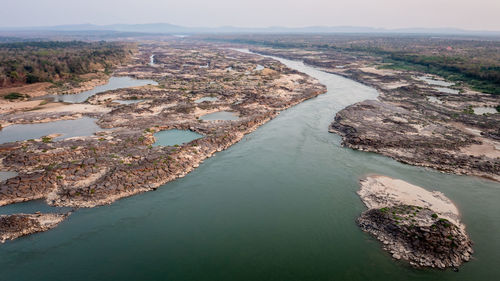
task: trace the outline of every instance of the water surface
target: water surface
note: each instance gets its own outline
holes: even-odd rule
[[[153,146],[168,146],[181,145],[189,142],[196,139],[203,137],[203,135],[197,133],[189,130],[183,130],[174,129],[170,130],[166,130],[154,134],[156,141]]]
[[[239,119],[239,115],[238,114],[234,112],[224,111],[218,111],[220,112],[216,112],[203,115],[199,118],[202,120],[210,121],[223,120],[223,121],[227,120],[231,121],[232,120],[237,120]]]
[[[474,107],[473,109],[475,114],[479,115],[486,114],[494,114],[498,113],[497,109],[492,107]]]
[[[0,215],[13,214],[23,213],[28,214],[32,214],[36,212],[47,213],[63,213],[68,212],[72,210],[72,208],[64,207],[55,207],[47,205],[44,200],[32,200],[34,201],[22,202],[4,206],[0,206]]]
[[[0,183],[6,180],[17,176],[18,174],[17,172],[9,171],[0,171]]]
[[[439,86],[448,87],[454,85],[454,83],[449,82],[442,80],[437,80],[427,76],[419,76],[421,77],[417,77],[417,79],[425,82],[430,85],[435,85]]]
[[[104,130],[95,123],[96,118],[84,117],[73,120],[64,120],[44,123],[11,125],[0,130],[0,144],[3,143],[27,140],[41,138],[41,137],[53,134],[60,134],[62,135],[53,139],[58,140],[74,137],[87,136],[93,135],[96,132]]]
[[[302,103],[284,112],[228,149],[207,160],[197,169],[183,178],[165,185],[157,190],[128,198],[107,206],[79,210],[54,230],[24,238],[1,245],[0,258],[1,277],[6,280],[258,280],[281,280],[418,281],[438,280],[491,281],[500,276],[500,203],[500,188],[498,184],[472,177],[449,175],[426,169],[402,164],[377,154],[355,151],[340,146],[340,136],[326,132],[336,112],[348,105],[366,99],[374,99],[377,95],[376,90],[344,78],[322,72],[298,62],[282,60],[285,64],[316,77],[328,87],[328,93]],[[356,226],[355,219],[365,209],[356,192],[359,188],[359,179],[368,173],[377,173],[399,178],[431,190],[439,190],[457,203],[474,243],[474,260],[461,267],[460,272],[414,269],[402,262],[395,261],[383,251],[377,241]]]
[[[152,80],[139,79],[135,79],[131,77],[111,77],[106,84],[94,87],[92,90],[87,91],[76,94],[54,95],[53,98],[57,101],[61,102],[76,103],[80,103],[86,101],[90,97],[98,93],[113,90],[124,88],[135,87],[149,85],[158,85],[158,83]]]
[[[459,94],[459,90],[449,88],[445,87],[434,87],[435,90],[445,93],[455,94]]]

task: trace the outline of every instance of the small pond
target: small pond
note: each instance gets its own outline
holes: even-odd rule
[[[168,146],[181,145],[189,142],[203,137],[203,135],[197,133],[189,130],[183,130],[174,129],[168,130],[158,132],[154,134],[156,141],[153,146]]]
[[[211,113],[201,116],[200,119],[203,120],[210,121],[221,120],[225,121],[230,120],[237,120],[239,119],[239,115],[238,114],[234,112],[224,111],[218,111],[220,112]]]
[[[88,136],[92,135],[96,132],[104,130],[95,123],[96,119],[95,118],[83,117],[83,118],[72,120],[64,120],[44,123],[28,124],[19,124],[7,126],[0,131],[0,143],[4,143],[34,139],[53,134],[62,134],[53,140],[59,140],[72,137],[83,136]]]
[[[416,77],[416,79],[426,82],[427,84],[441,86],[446,87],[454,85],[454,83],[448,82],[441,80],[437,80],[427,76],[418,76],[420,77]]]
[[[474,107],[473,109],[475,114],[477,115],[490,114],[495,114],[499,112],[493,107]]]
[[[11,171],[0,171],[0,182],[2,182],[6,180],[17,176],[18,174],[18,173]]]
[[[454,94],[459,94],[459,91],[454,89],[443,87],[434,87],[435,90],[445,93]]]

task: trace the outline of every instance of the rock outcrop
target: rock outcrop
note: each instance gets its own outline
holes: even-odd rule
[[[415,267],[431,267],[443,269],[449,267],[456,268],[464,262],[469,261],[473,252],[472,243],[465,230],[465,226],[460,222],[458,210],[451,201],[438,192],[431,192],[403,181],[381,176],[371,176],[360,182],[363,188],[358,192],[368,209],[356,220],[361,229],[369,233],[383,243],[383,248],[391,254],[393,258],[406,260]]]
[[[3,243],[8,240],[12,240],[22,236],[45,231],[51,229],[55,227],[70,214],[14,214],[12,215],[0,215],[0,242]]]

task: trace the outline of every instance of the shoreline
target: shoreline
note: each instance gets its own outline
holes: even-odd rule
[[[460,85],[461,94],[440,92],[423,80],[414,78],[426,74],[416,72],[385,69],[379,69],[375,67],[382,65],[375,57],[357,58],[352,61],[346,59],[342,53],[331,53],[325,54],[319,51],[311,51],[306,54],[291,52],[289,48],[285,50],[259,47],[253,47],[252,51],[265,55],[270,55],[295,60],[300,60],[323,71],[350,79],[374,88],[380,93],[376,100],[367,100],[349,106],[338,112],[329,129],[330,132],[339,134],[342,138],[342,145],[353,149],[378,153],[406,164],[431,168],[447,173],[472,175],[500,183],[500,136],[496,130],[500,123],[500,113],[480,115],[466,113],[473,106],[495,107],[500,101],[500,96],[476,92]],[[338,69],[330,60],[337,62],[346,60],[352,64]],[[435,98],[441,103],[434,102]]]
[[[0,205],[43,199],[50,205],[83,208],[109,204],[117,200],[147,191],[156,190],[159,186],[186,175],[197,167],[206,159],[240,141],[243,137],[274,118],[282,111],[326,92],[326,88],[316,80],[304,74],[288,68],[279,62],[256,55],[245,54],[212,46],[192,46],[161,44],[164,52],[169,54],[169,61],[161,61],[166,57],[157,47],[154,59],[159,63],[153,68],[143,64],[139,55],[136,63],[117,70],[118,75],[124,74],[157,80],[165,86],[129,88],[120,89],[99,93],[92,97],[84,104],[109,109],[92,115],[98,119],[97,124],[102,128],[115,128],[116,130],[100,132],[92,136],[75,138],[54,142],[50,140],[19,141],[0,145],[0,156],[3,169],[15,171],[20,174],[0,184]],[[202,138],[177,146],[153,146],[155,132],[172,129],[190,130],[202,134]],[[239,112],[239,119],[235,121],[205,121],[198,119],[205,114],[226,110]],[[193,66],[185,67],[186,62],[195,61],[188,49],[193,48],[221,66],[209,68]],[[33,118],[55,114],[50,120],[54,121],[61,117],[70,118],[78,114],[34,112]],[[193,85],[201,88],[188,94],[184,88],[184,79],[190,82],[193,78],[200,80]],[[208,94],[220,97],[217,101],[198,103],[194,101]],[[144,100],[134,104],[122,105],[112,101],[135,98]],[[240,75],[248,69],[254,69],[257,64],[265,65],[264,71]],[[219,89],[218,85],[202,81],[214,77],[225,87]],[[164,77],[180,77],[173,83],[157,79],[160,75]],[[231,55],[234,59],[229,62],[213,54]],[[239,69],[229,72],[224,71],[229,63]],[[150,52],[149,48],[143,47],[143,53]]]

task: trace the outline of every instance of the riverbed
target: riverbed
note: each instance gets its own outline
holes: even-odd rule
[[[500,228],[500,189],[497,183],[473,177],[449,175],[426,169],[402,164],[380,155],[351,150],[340,146],[340,136],[328,133],[328,126],[339,109],[359,101],[376,98],[376,91],[359,83],[314,69],[299,62],[280,59],[285,64],[317,78],[328,87],[328,92],[283,112],[276,118],[245,137],[237,144],[207,160],[197,169],[183,178],[166,184],[157,190],[121,200],[111,205],[77,211],[54,230],[26,237],[1,245],[0,260],[1,276],[7,280],[493,280],[500,275],[500,243],[498,236]],[[441,191],[456,203],[475,245],[475,259],[460,268],[460,272],[414,269],[402,262],[395,261],[382,250],[378,242],[356,226],[355,219],[365,208],[356,194],[360,178],[369,173],[377,173],[404,180],[431,190]]]

